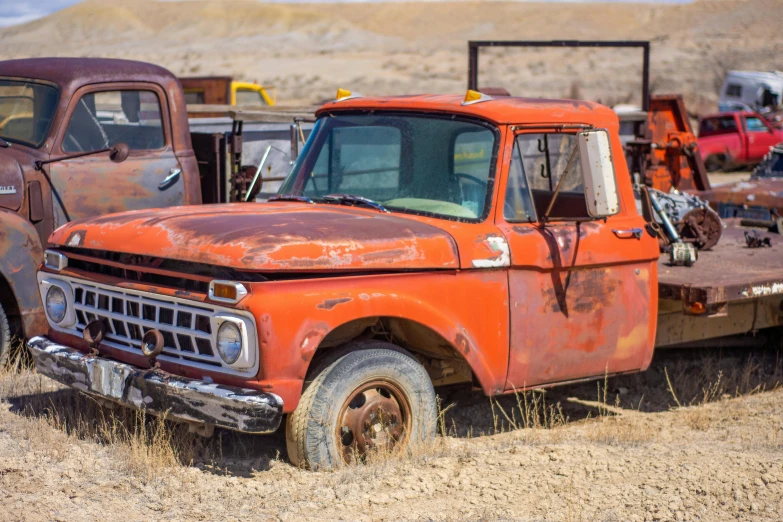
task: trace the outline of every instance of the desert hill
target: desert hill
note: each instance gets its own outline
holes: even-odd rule
[[[126,57],[159,63],[179,74],[228,74],[277,86],[280,102],[310,102],[330,96],[338,85],[367,94],[392,94],[429,91],[462,92],[466,81],[465,41],[471,39],[652,39],[652,82],[655,92],[683,92],[691,110],[711,110],[717,97],[717,88],[726,69],[783,69],[782,2],[778,0],[700,0],[691,4],[661,4],[482,2],[295,4],[265,3],[249,0],[159,2],[154,0],[88,0],[39,20],[0,30],[1,58],[50,55]],[[484,85],[503,85],[515,94],[556,96],[577,95],[606,102],[636,101],[641,60],[637,52],[586,50],[487,50],[481,68]]]

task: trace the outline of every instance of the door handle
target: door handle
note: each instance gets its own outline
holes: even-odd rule
[[[634,228],[630,229],[612,229],[612,231],[618,238],[623,239],[632,239],[630,238],[640,239],[643,232],[642,228]]]
[[[175,167],[171,168],[167,177],[163,179],[159,185],[159,189],[163,190],[167,188],[178,178],[182,171],[181,167]]]

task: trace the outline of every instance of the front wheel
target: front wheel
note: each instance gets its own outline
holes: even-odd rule
[[[0,369],[2,369],[9,357],[11,351],[12,331],[10,325],[9,319],[1,303],[0,306]]]
[[[293,464],[315,470],[326,469],[364,458],[372,451],[398,451],[417,444],[432,441],[436,431],[437,407],[434,389],[426,371],[408,352],[390,343],[375,341],[369,341],[349,346],[316,376],[304,391],[297,409],[288,416],[286,431],[288,455]]]

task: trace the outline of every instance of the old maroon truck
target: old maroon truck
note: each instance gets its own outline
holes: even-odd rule
[[[702,158],[708,171],[715,171],[726,168],[736,168],[756,164],[764,157],[772,146],[783,141],[783,131],[775,128],[759,114],[752,112],[731,112],[706,116],[700,120],[698,144]]]
[[[182,91],[172,73],[154,65],[121,60],[44,58],[0,62],[0,364],[6,356],[14,333],[28,336],[46,332],[47,326],[36,284],[36,267],[41,264],[47,238],[57,227],[72,220],[126,210],[201,203],[199,171],[191,142]],[[110,160],[110,149],[119,143],[127,144],[129,151],[126,159],[118,163]]]
[[[28,337],[47,332],[47,324],[37,288],[35,271],[42,261],[47,239],[54,229],[72,220],[126,210],[245,200],[252,177],[243,176],[245,161],[255,164],[242,143],[251,141],[256,150],[268,140],[279,140],[281,132],[261,132],[256,127],[242,134],[242,119],[234,118],[194,130],[189,125],[183,90],[175,77],[168,71],[152,64],[123,60],[88,58],[42,58],[0,61],[0,366],[8,355],[13,336]],[[128,147],[127,154],[111,150],[120,143]],[[282,112],[278,121],[293,121]]]
[[[207,435],[214,426],[252,433],[272,433],[285,421],[289,457],[295,464],[324,469],[361,456],[369,449],[418,443],[434,437],[437,412],[434,386],[469,382],[491,395],[645,370],[656,346],[669,346],[780,325],[781,277],[780,247],[756,258],[754,275],[734,273],[725,266],[731,255],[748,266],[746,254],[718,248],[704,254],[702,271],[660,264],[657,238],[637,209],[620,139],[617,114],[592,102],[490,97],[470,90],[466,97],[429,95],[372,99],[339,92],[337,100],[320,108],[315,128],[278,196],[269,202],[129,212],[70,223],[54,232],[38,281],[50,324],[49,334],[28,341],[39,372],[90,395],[185,422]],[[650,204],[643,199],[644,215],[651,216]]]

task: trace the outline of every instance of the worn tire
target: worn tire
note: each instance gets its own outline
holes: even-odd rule
[[[723,170],[725,167],[725,159],[721,156],[715,155],[711,155],[706,158],[704,162],[705,168],[707,172],[717,172]]]
[[[6,364],[11,350],[12,332],[8,317],[1,303],[0,306],[0,369]]]
[[[433,386],[427,372],[410,353],[390,343],[378,341],[365,341],[346,345],[318,366],[306,386],[297,409],[287,417],[286,438],[289,458],[294,465],[315,470],[330,469],[344,464],[341,442],[336,435],[341,412],[351,396],[365,384],[376,379],[390,381],[404,393],[410,407],[410,430],[406,441],[408,447],[433,440],[436,434],[437,414],[437,402]]]

